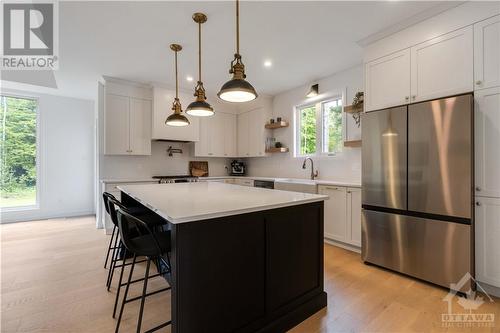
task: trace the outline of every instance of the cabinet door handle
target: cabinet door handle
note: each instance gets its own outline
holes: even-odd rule
[[[477,80],[476,83],[476,85],[481,85],[482,83],[482,81],[481,80]]]
[[[476,191],[480,192],[481,190],[482,189],[478,186],[474,189],[476,189]]]
[[[481,206],[481,202],[477,201],[476,204],[476,206]]]
[[[408,101],[409,101],[409,96],[405,96],[405,100]]]
[[[414,101],[416,99],[416,95],[413,95],[412,98]]]
[[[336,187],[326,187],[326,189],[334,190],[338,190],[340,188]]]

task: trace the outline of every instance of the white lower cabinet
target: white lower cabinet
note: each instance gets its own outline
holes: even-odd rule
[[[500,254],[500,198],[476,197],[475,222],[475,248],[476,278],[479,282],[483,282],[492,286],[500,288],[500,266],[499,262]]]
[[[325,201],[324,208],[324,237],[331,240],[358,247],[361,245],[361,188],[351,188],[336,186],[318,185],[318,194],[328,195],[329,199]]]

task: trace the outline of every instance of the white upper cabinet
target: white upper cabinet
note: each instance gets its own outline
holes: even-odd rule
[[[151,155],[151,114],[152,106],[150,100],[146,100],[134,98],[130,98],[129,102],[130,106],[129,116],[130,126],[130,149],[132,154],[139,155]]]
[[[222,157],[236,157],[236,116],[232,114],[219,112],[216,111],[213,116],[200,118],[200,136],[199,141],[195,143],[195,156]]]
[[[153,113],[152,136],[153,140],[197,141],[198,141],[200,136],[199,117],[188,116],[185,112],[184,115],[190,120],[190,125],[182,127],[169,126],[165,124],[165,120],[172,112],[172,104],[175,97],[175,91],[155,86],[153,89]],[[193,95],[185,94],[180,94],[179,97],[184,110],[194,99]]]
[[[496,86],[500,86],[500,14],[489,19],[480,22],[474,25],[474,73],[475,89],[482,89]]]
[[[249,131],[250,133],[249,124],[250,114],[248,112],[237,115],[237,153],[239,157],[250,157],[249,144]]]
[[[475,229],[476,279],[480,281],[496,287],[500,287],[500,267],[499,263],[500,251],[500,242],[498,241],[500,236],[500,225],[499,221],[500,211],[500,199],[496,198],[476,198],[475,219]]]
[[[108,155],[128,155],[130,150],[129,141],[129,97],[110,94],[105,94],[105,101],[104,124],[105,129],[104,134],[105,140],[104,153]]]
[[[265,108],[261,107],[238,115],[238,156],[243,157],[261,157],[266,156],[265,147],[266,139],[269,134],[269,131],[265,129],[265,124],[266,120],[270,115],[269,111]]]
[[[473,89],[473,30],[471,26],[443,35],[412,47],[411,50],[411,102],[427,100],[472,91]],[[392,92],[388,91],[386,93],[390,94]]]
[[[405,104],[409,102],[410,94],[410,50],[406,49],[367,63],[365,65],[365,111],[371,111],[397,105]]]
[[[151,96],[151,89],[149,86],[137,83],[110,78],[106,78],[104,90],[104,154],[109,155],[151,155],[151,119],[152,115]]]
[[[496,197],[500,198],[500,103],[500,87],[479,90],[475,92],[475,182],[476,188],[474,193],[478,196]]]

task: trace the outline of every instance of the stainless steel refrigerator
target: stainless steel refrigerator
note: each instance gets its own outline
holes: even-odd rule
[[[451,283],[457,283],[468,271],[474,277],[473,232],[473,94],[452,97],[370,112],[363,115],[362,124],[362,259],[366,262],[381,266],[449,288]],[[471,286],[467,282],[459,291],[467,291]]]

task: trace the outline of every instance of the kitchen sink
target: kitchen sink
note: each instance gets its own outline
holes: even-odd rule
[[[317,194],[317,185],[315,181],[307,179],[282,178],[281,178],[275,180],[274,187],[275,189],[280,190],[299,192]]]

